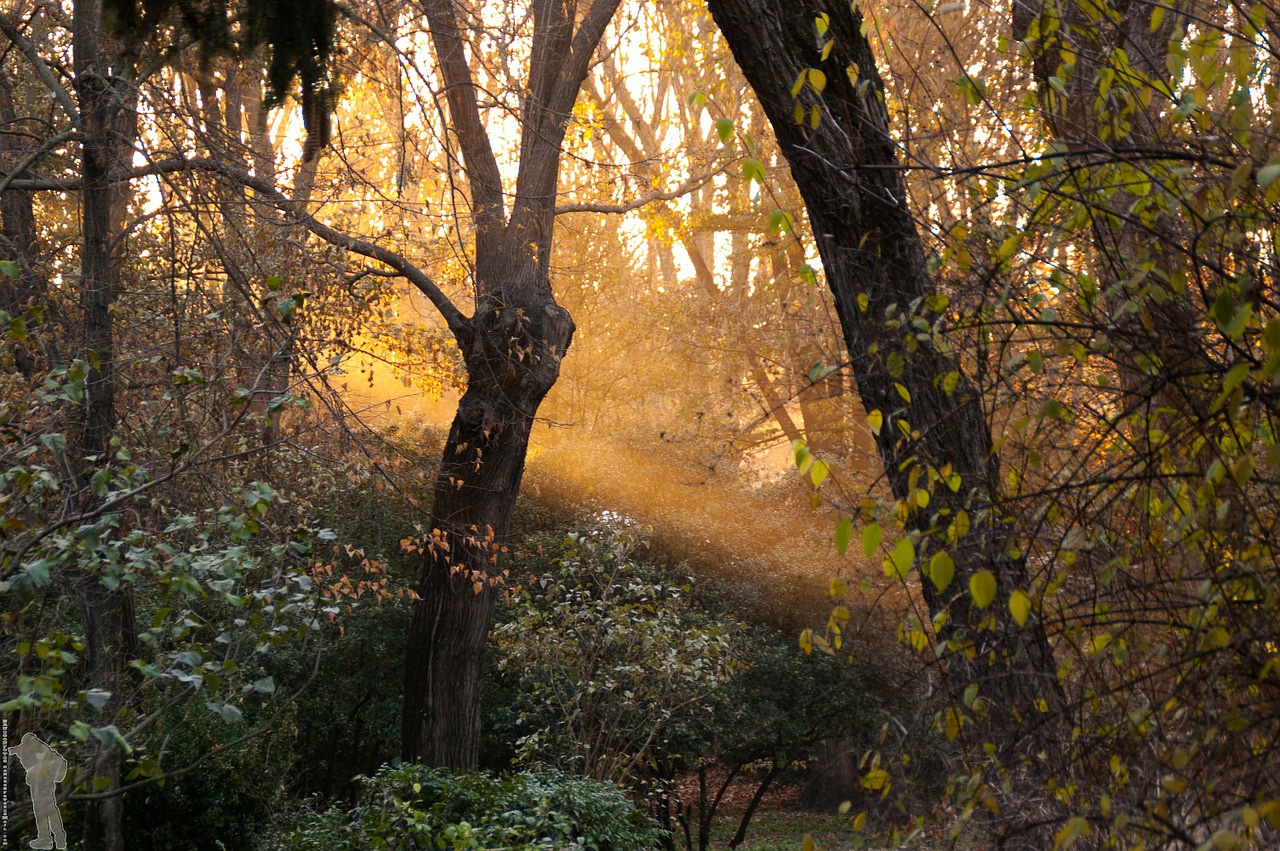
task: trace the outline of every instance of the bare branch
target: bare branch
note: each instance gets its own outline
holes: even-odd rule
[[[17,177],[54,149],[64,142],[75,140],[80,136],[77,132],[71,131],[58,134],[43,141],[34,150],[29,153],[7,174],[0,174],[0,194],[7,190]]]
[[[573,203],[555,206],[555,215],[580,212],[612,214],[623,214],[640,208],[655,202],[672,200],[689,194],[708,182],[724,170],[721,169],[711,173],[692,178],[674,189],[667,191],[654,191],[620,205],[597,203]]]
[[[26,57],[41,80],[58,101],[76,129],[82,129],[80,113],[68,90],[60,83],[49,66],[39,54],[37,49],[17,28],[4,13],[0,12],[0,30]]]
[[[149,164],[131,172],[132,178],[183,172],[205,172],[218,174],[240,183],[294,219],[293,223],[300,225],[330,244],[377,261],[392,268],[417,288],[436,308],[461,347],[465,348],[472,335],[471,322],[458,309],[430,276],[402,256],[378,245],[335,230],[304,211],[299,213],[297,204],[271,184],[242,170],[214,160],[203,158],[171,158]]]

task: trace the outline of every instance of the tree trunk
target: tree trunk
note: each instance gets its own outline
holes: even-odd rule
[[[81,356],[88,364],[78,445],[81,510],[89,510],[99,498],[90,487],[93,473],[109,464],[112,436],[116,427],[114,339],[113,309],[119,288],[119,267],[127,185],[112,182],[112,175],[131,166],[132,144],[137,128],[131,93],[126,90],[102,37],[103,9],[100,0],[83,0],[75,5],[73,41],[76,91],[82,127],[81,180]],[[105,564],[88,564],[77,588],[83,618],[88,660],[87,687],[105,690],[110,695],[93,718],[95,728],[115,725],[123,705],[123,675],[129,643],[127,625],[132,621],[126,589],[106,575]],[[115,743],[98,743],[93,759],[92,790],[106,795],[87,801],[84,816],[85,847],[91,851],[123,851],[123,800],[117,793],[121,785],[121,753]]]
[[[804,200],[836,305],[864,409],[884,415],[876,443],[923,576],[930,552],[946,548],[955,561],[954,578],[941,592],[925,579],[920,589],[938,628],[941,657],[953,698],[973,682],[982,696],[965,718],[964,739],[979,756],[984,743],[994,744],[1002,766],[1018,765],[1017,755],[1036,761],[1052,753],[1044,711],[1060,710],[1064,702],[1043,626],[1034,613],[1022,628],[1009,616],[1008,599],[1013,589],[1028,589],[1027,569],[1010,524],[1002,515],[999,464],[979,397],[954,358],[945,335],[945,304],[938,298],[905,194],[875,59],[855,6],[822,0],[709,0],[710,10],[769,117]],[[998,594],[989,607],[978,607],[970,593],[969,579],[983,569],[996,577]],[[968,513],[970,531],[949,541],[942,534],[962,510]],[[795,96],[791,88],[806,69],[822,69],[825,86],[806,83]],[[960,476],[956,492],[935,479],[945,467]],[[927,507],[920,507],[916,493],[935,481]],[[821,16],[830,28],[821,36],[814,23]],[[820,123],[811,128],[815,109]]]
[[[475,332],[464,352],[470,378],[444,448],[431,511],[434,527],[424,546],[427,561],[409,634],[402,739],[403,756],[407,761],[420,757],[428,764],[460,769],[475,768],[480,741],[479,695],[482,661],[496,596],[503,581],[501,565],[523,472],[529,437],[538,406],[557,378],[574,329],[569,313],[549,300],[522,308],[486,301],[473,319]]]
[[[468,178],[475,231],[476,313],[469,319],[455,317],[450,323],[463,355],[469,381],[444,448],[432,505],[432,528],[423,541],[425,562],[406,651],[406,673],[402,728],[403,759],[463,770],[476,766],[480,741],[479,696],[483,656],[497,587],[504,581],[503,555],[523,471],[530,432],[538,406],[557,379],[575,327],[568,312],[556,304],[548,276],[561,148],[568,120],[596,48],[619,0],[595,0],[583,11],[555,2],[535,1],[527,96],[523,99],[519,169],[509,208],[495,154],[486,134],[455,8],[448,0],[425,0],[423,7],[446,92],[450,119]]]

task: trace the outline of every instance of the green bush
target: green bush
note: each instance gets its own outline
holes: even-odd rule
[[[501,777],[479,772],[453,775],[441,770],[416,765],[387,768],[366,780],[360,804],[349,810],[334,808],[307,817],[274,843],[277,851],[364,851],[371,848],[405,848],[462,851],[473,849],[524,851],[579,849],[586,851],[641,851],[658,847],[662,835],[654,822],[636,808],[616,786],[556,772],[525,773]]]

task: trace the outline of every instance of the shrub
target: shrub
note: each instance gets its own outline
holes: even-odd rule
[[[455,774],[418,765],[385,768],[373,778],[365,778],[361,802],[349,811],[335,808],[307,817],[274,844],[278,851],[334,851],[379,848],[413,848],[465,851],[472,849],[507,849],[514,851],[578,849],[585,851],[641,851],[658,847],[662,836],[656,824],[636,808],[616,786],[556,772],[522,773],[499,778],[484,772]]]

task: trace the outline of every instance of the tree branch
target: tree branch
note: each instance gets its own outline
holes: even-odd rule
[[[460,345],[465,348],[471,339],[472,329],[470,320],[461,313],[430,276],[398,254],[375,244],[338,231],[318,220],[311,213],[298,212],[296,203],[268,182],[239,169],[211,159],[177,157],[151,163],[131,172],[130,178],[185,172],[205,172],[218,174],[238,182],[284,212],[295,217],[294,222],[330,244],[377,261],[392,268],[411,283],[433,304]]]
[[[554,211],[555,215],[580,212],[612,214],[623,214],[640,208],[654,202],[672,200],[686,195],[702,186],[724,170],[720,169],[714,172],[689,179],[675,189],[666,191],[656,190],[645,195],[620,205],[597,203],[574,203],[555,206]]]
[[[79,111],[69,92],[59,82],[46,62],[41,58],[35,45],[25,38],[5,13],[0,12],[0,30],[26,57],[41,80],[58,101],[76,129],[81,131],[82,125]]]
[[[478,228],[494,225],[501,226],[506,222],[501,177],[489,139],[480,118],[475,85],[465,54],[451,0],[426,0],[423,5],[444,83],[450,114],[462,152],[471,187]]]

